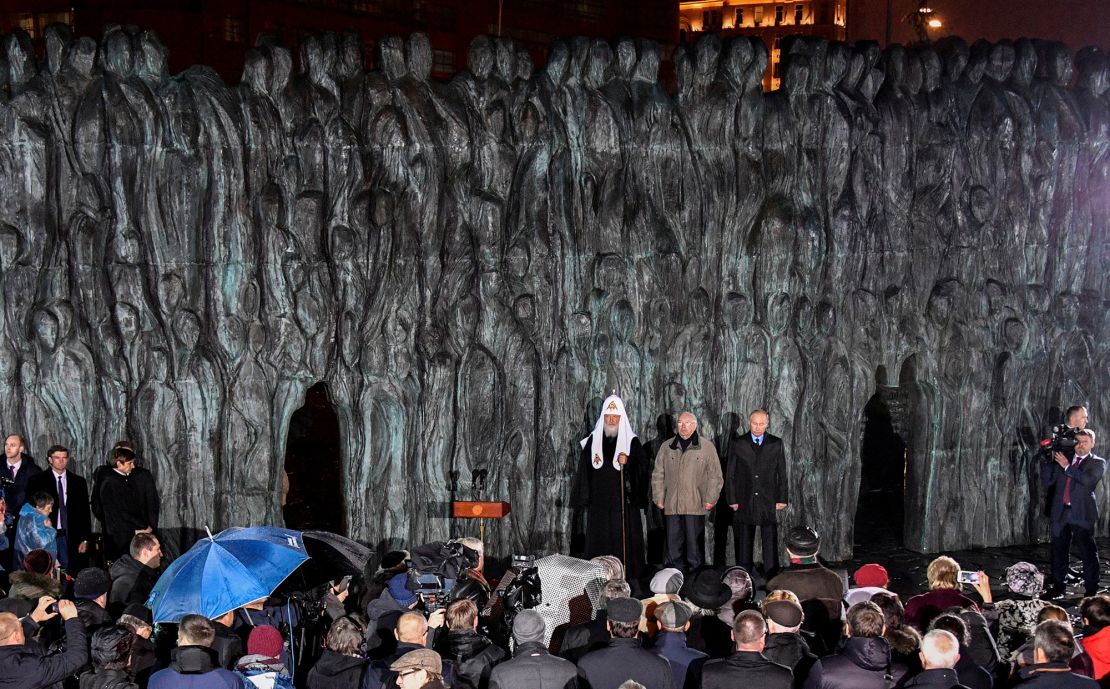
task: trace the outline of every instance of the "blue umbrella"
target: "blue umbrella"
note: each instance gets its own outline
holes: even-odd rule
[[[235,527],[201,540],[171,564],[157,582],[147,601],[155,622],[176,622],[188,614],[199,614],[212,619],[255,600],[269,596],[280,583],[308,558],[300,532],[276,527]]]

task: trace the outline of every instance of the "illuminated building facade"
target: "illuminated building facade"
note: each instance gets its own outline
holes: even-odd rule
[[[693,42],[704,32],[718,33],[724,37],[739,35],[758,36],[765,42],[770,55],[768,69],[764,79],[764,89],[769,90],[777,89],[780,84],[781,44],[784,37],[795,35],[813,36],[833,40],[846,40],[848,13],[847,0],[806,0],[786,2],[779,0],[688,0],[679,3],[680,36],[687,42]]]

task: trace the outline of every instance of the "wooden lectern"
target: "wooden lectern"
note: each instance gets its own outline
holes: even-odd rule
[[[452,514],[453,518],[470,519],[479,519],[480,539],[484,541],[484,528],[486,519],[501,519],[510,513],[511,507],[508,502],[500,501],[493,502],[477,501],[457,501],[452,501]]]

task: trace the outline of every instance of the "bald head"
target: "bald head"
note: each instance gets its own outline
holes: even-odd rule
[[[427,621],[421,613],[413,611],[409,611],[401,615],[398,619],[395,630],[395,634],[399,642],[421,644],[423,645],[428,628]]]
[[[6,457],[10,463],[15,463],[19,458],[24,449],[24,442],[21,436],[15,434],[5,437],[4,452]]]
[[[18,618],[13,614],[9,612],[4,612],[0,614],[0,647],[5,646],[21,646],[24,642],[23,630]]]
[[[952,669],[959,659],[959,642],[953,634],[945,630],[935,629],[923,636],[920,648],[920,658],[925,669]]]

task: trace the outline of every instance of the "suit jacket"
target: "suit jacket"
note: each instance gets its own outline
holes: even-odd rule
[[[89,539],[91,534],[91,522],[88,485],[84,478],[67,469],[66,476],[67,502],[66,506],[67,516],[67,525],[58,522],[58,495],[56,479],[52,469],[48,468],[31,477],[28,483],[27,492],[29,496],[41,491],[50,494],[56,502],[49,518],[57,528],[66,528],[67,549],[71,555],[76,554],[78,544]]]
[[[1105,474],[1107,465],[1106,459],[1092,453],[1076,467],[1073,463],[1066,471],[1054,462],[1043,462],[1041,466],[1041,482],[1052,491],[1050,510],[1053,534],[1059,534],[1068,523],[1088,529],[1093,529],[1098,520],[1098,510],[1095,495],[1096,486]],[[1070,496],[1071,507],[1065,515],[1064,492],[1066,481],[1071,478]]]
[[[29,455],[24,454],[19,470],[14,478],[15,484],[4,489],[7,512],[18,517],[22,505],[26,502],[28,495],[28,485],[30,478],[39,472],[40,468]],[[7,467],[0,467],[6,477]],[[6,458],[0,458],[0,462],[6,463]]]
[[[762,445],[756,445],[747,430],[743,435],[734,435],[730,442],[726,469],[725,485],[726,505],[738,504],[739,508],[735,514],[740,523],[760,525],[777,523],[775,503],[788,503],[788,486],[784,445],[781,438],[765,432]]]

